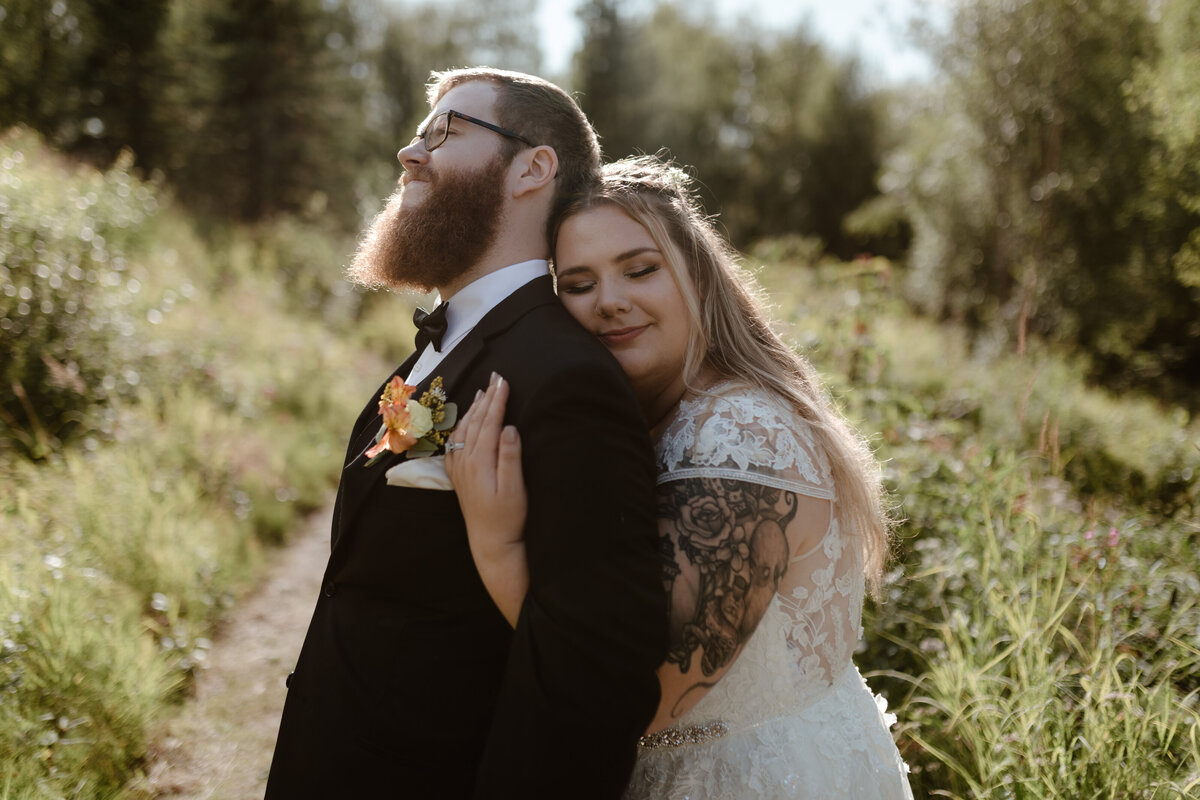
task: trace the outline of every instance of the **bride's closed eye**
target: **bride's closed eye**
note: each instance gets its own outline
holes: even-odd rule
[[[660,268],[658,264],[649,264],[651,265],[641,266],[636,268],[632,271],[626,273],[626,277],[633,279],[645,277],[657,272]]]
[[[560,283],[560,293],[565,294],[578,295],[586,293],[596,286],[596,280],[581,280],[574,283]],[[625,277],[634,280],[650,276],[659,270],[660,266],[655,263],[643,266],[638,266],[625,273]]]
[[[565,285],[560,284],[560,293],[571,294],[581,294],[585,293],[595,286],[595,281],[581,281],[569,285]]]

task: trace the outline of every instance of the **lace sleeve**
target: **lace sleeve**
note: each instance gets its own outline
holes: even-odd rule
[[[815,446],[809,426],[781,401],[762,392],[727,384],[708,395],[703,395],[683,401],[677,414],[664,433],[658,447],[658,483],[697,478],[719,478],[752,482],[803,495],[830,500],[835,499],[829,463],[822,450]]]

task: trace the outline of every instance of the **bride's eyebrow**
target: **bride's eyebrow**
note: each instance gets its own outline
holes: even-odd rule
[[[647,252],[661,255],[661,253],[656,247],[638,247],[622,253],[617,256],[615,260],[617,262],[625,261]]]
[[[661,256],[661,251],[654,247],[647,246],[634,248],[619,254],[613,259],[613,263],[620,263],[631,259],[645,253],[652,253]],[[560,279],[577,273],[590,271],[592,268],[585,265],[579,265],[558,270],[558,276]]]

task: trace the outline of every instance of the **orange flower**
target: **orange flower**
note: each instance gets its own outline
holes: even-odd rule
[[[405,404],[415,391],[416,387],[405,384],[398,376],[393,376],[385,387],[380,399],[379,404],[381,411],[386,404]]]
[[[417,442],[419,438],[409,433],[409,429],[412,423],[412,416],[408,407],[410,397],[416,388],[403,383],[399,377],[394,376],[386,387],[379,401],[379,412],[383,418],[384,425],[379,441],[365,453],[366,459],[372,459],[386,450],[396,454],[405,452]]]

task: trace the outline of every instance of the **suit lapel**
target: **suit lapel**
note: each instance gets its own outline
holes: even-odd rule
[[[378,429],[378,399],[392,376],[408,376],[420,355],[415,350],[375,391],[355,422],[348,440],[347,450],[344,458],[342,479],[340,480],[335,502],[331,535],[331,548],[335,547],[341,535],[343,514],[350,485],[354,483],[345,469],[355,460],[355,456],[370,446]]]
[[[467,412],[477,386],[462,386],[462,381],[485,350],[488,339],[505,330],[536,306],[557,302],[550,275],[529,282],[492,309],[475,327],[416,388],[413,397],[419,399],[436,377],[441,377],[448,400],[457,403],[459,416]],[[376,404],[372,402],[360,417],[343,472],[341,503],[335,549],[343,540],[363,502],[375,485],[395,463],[405,458],[404,454],[386,453],[371,466],[366,466],[365,452],[373,443],[379,424]],[[407,375],[415,362],[415,354],[393,374]],[[384,390],[382,385],[375,396]]]

